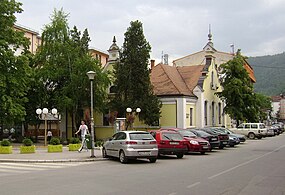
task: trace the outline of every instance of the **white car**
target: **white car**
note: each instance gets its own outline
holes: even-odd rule
[[[244,135],[248,137],[249,139],[253,139],[257,138],[260,139],[267,136],[267,129],[264,123],[242,123],[235,129],[231,129],[231,131],[235,133]]]
[[[119,159],[121,163],[127,163],[129,159],[146,158],[152,163],[155,163],[157,159],[158,153],[158,148],[157,143],[153,136],[149,133],[144,131],[120,131],[112,136],[112,138],[105,142],[103,146],[102,152],[103,158],[114,157],[120,158]]]

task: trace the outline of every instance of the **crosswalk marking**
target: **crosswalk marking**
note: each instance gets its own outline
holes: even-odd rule
[[[79,166],[83,164],[85,165],[87,164],[91,164],[91,162],[83,163],[77,162],[73,162],[75,163],[0,163],[0,175],[15,174],[22,174],[31,172],[36,171],[41,171],[48,170],[65,168],[70,167]]]

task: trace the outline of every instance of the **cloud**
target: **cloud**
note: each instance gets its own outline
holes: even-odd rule
[[[214,45],[219,51],[230,52],[230,44],[234,43],[236,49],[241,47],[243,54],[248,56],[257,55],[265,55],[279,53],[284,51],[285,26],[283,21],[285,17],[285,1],[281,0],[242,0],[238,1],[220,0],[216,1],[210,0],[196,1],[198,0],[143,0],[126,0],[122,1],[118,0],[87,0],[83,1],[73,0],[42,0],[37,2],[29,0],[20,0],[23,4],[24,13],[17,15],[19,23],[36,30],[41,31],[44,25],[50,22],[49,18],[55,8],[58,9],[63,8],[66,13],[70,13],[69,20],[70,27],[75,25],[81,30],[88,29],[92,41],[90,45],[103,50],[107,50],[111,44],[113,36],[116,36],[118,45],[122,46],[124,39],[124,34],[130,25],[130,21],[137,20],[142,22],[146,38],[150,43],[152,47],[152,58],[160,59],[162,51],[169,54],[170,59],[184,56],[201,50],[207,42],[208,27],[211,23]]]

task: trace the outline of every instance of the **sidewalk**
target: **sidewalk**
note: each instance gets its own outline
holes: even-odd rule
[[[36,151],[35,153],[27,154],[20,154],[20,144],[13,144],[13,150],[12,154],[0,154],[0,163],[3,162],[8,162],[29,163],[52,163],[59,162],[57,163],[68,162],[90,162],[95,161],[104,160],[102,157],[102,153],[100,148],[95,148],[94,151],[95,158],[91,158],[91,150],[85,151],[87,150],[82,150],[82,152],[74,151],[69,151],[68,146],[63,146],[63,152],[55,153],[48,153],[47,151],[47,147],[46,147],[42,145],[37,145],[36,143]]]

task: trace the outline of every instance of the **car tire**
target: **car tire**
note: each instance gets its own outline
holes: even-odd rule
[[[178,154],[176,155],[178,159],[179,159],[183,158],[184,154]]]
[[[204,151],[199,153],[201,154],[202,155],[203,155],[207,152]]]
[[[255,139],[255,134],[253,133],[249,133],[248,136],[249,139]]]
[[[108,156],[105,148],[103,148],[102,151],[102,157],[104,158],[108,158]]]
[[[149,158],[149,162],[151,163],[155,163],[157,159],[158,158]]]
[[[224,145],[220,145],[219,148],[219,149],[223,149],[224,147]]]
[[[128,160],[126,156],[125,155],[124,151],[122,149],[119,154],[119,159],[122,164],[123,162],[123,164],[128,162]]]

